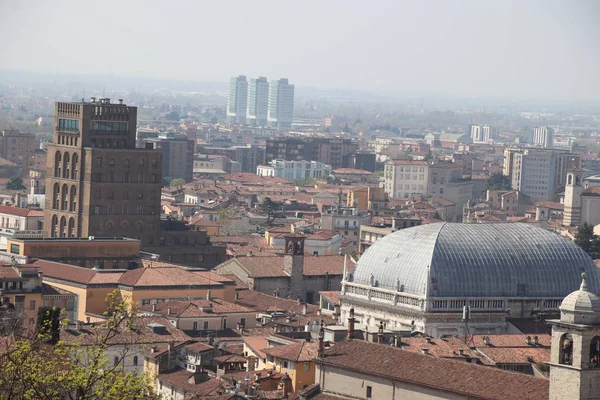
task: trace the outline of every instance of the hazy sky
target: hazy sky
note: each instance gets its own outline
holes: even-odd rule
[[[428,94],[502,96],[525,98],[600,100],[600,1],[553,0],[487,1],[445,1],[309,0],[287,1],[178,0],[160,1],[108,0],[46,1],[0,0],[0,68],[50,72],[71,72],[216,81],[225,81],[232,75],[266,76],[270,79],[287,77],[298,86],[357,89],[403,94]]]

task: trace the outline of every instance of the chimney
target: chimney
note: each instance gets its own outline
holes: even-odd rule
[[[77,320],[76,322],[75,320],[75,330],[79,331],[81,328],[81,321]]]
[[[322,319],[318,336],[319,343],[318,346],[318,358],[322,358],[323,357],[324,349],[324,322]]]
[[[308,310],[307,304],[305,303],[302,308],[302,314],[305,315],[307,314]]]
[[[156,312],[156,303],[153,303],[152,306],[152,312]]]
[[[118,99],[119,104],[122,105],[123,103],[123,99]]]
[[[354,314],[354,308],[351,308],[349,312],[348,324],[348,328],[347,339],[350,340],[354,338],[355,319]]]
[[[484,344],[488,346],[490,345],[490,340],[489,336],[484,336],[483,339]]]
[[[531,336],[527,336],[526,339],[526,343],[527,345],[531,345],[532,343],[532,341]]]
[[[537,335],[533,337],[533,344],[537,346],[539,343],[539,339]]]
[[[394,335],[393,340],[394,340],[393,343],[394,347],[399,347],[399,346],[401,342],[398,335]]]
[[[235,300],[239,300],[239,293],[237,290],[235,293]]]
[[[431,342],[431,337],[426,337],[425,339],[428,344],[432,343]]]
[[[429,355],[429,349],[424,347],[422,348],[421,349],[422,353],[425,355]]]
[[[170,315],[171,313],[171,309],[170,305],[167,309],[167,315]]]
[[[210,301],[211,299],[211,291],[212,290],[208,289],[206,295],[206,300]]]
[[[460,348],[462,349],[459,349],[459,354],[460,356],[464,356],[464,349]]]

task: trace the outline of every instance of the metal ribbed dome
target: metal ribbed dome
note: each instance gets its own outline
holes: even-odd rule
[[[400,230],[379,240],[366,251],[358,262],[353,275],[353,281],[357,283],[370,284],[384,288],[403,291],[425,297],[512,297],[561,298],[579,289],[581,272],[587,273],[589,292],[598,293],[600,288],[600,272],[589,256],[570,240],[552,232],[526,224],[516,223],[480,224],[436,223]]]

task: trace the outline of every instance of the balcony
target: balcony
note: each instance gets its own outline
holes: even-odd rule
[[[55,125],[55,130],[56,132],[72,134],[78,135],[80,134],[80,130],[76,128],[67,128],[56,126]]]

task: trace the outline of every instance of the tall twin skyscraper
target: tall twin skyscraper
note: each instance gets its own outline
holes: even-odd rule
[[[265,77],[254,78],[249,80],[242,75],[237,77],[232,77],[230,81],[227,109],[227,118],[231,123],[246,124],[256,126],[267,126],[277,128],[290,128],[292,123],[294,99],[294,85],[289,84],[288,79],[273,80],[269,83]]]

